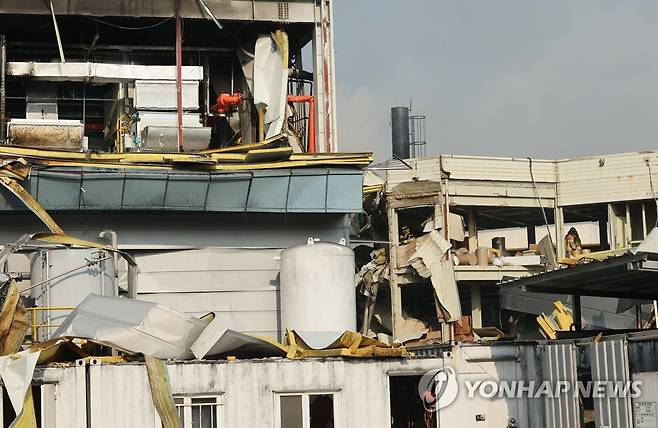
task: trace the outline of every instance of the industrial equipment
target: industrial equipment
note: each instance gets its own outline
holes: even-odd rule
[[[148,10],[136,3],[121,9],[99,3],[79,11],[75,5],[61,11],[56,2],[53,9],[11,3],[0,8],[0,129],[0,143],[44,149],[105,152],[189,152],[257,142],[283,134],[289,136],[296,151],[335,151],[334,106],[330,27],[317,26],[331,15],[325,3],[316,11],[312,2],[301,2],[272,14],[269,2],[254,3],[255,15],[228,17],[240,10],[233,0],[209,5],[207,12],[182,4],[178,10],[172,1],[170,9],[162,2]],[[311,44],[313,48],[313,71],[306,71],[302,62],[302,49]],[[214,16],[228,16],[221,23]]]
[[[307,243],[286,249],[281,253],[281,329],[293,329],[314,347],[324,347],[334,341],[345,331],[356,331],[355,263],[354,252],[342,242],[339,244],[323,242],[315,242],[314,238],[309,238]]]

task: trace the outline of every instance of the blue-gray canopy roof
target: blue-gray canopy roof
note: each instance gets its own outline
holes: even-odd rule
[[[325,168],[306,168],[263,170],[243,172],[204,172],[169,170],[106,169],[79,167],[52,167],[47,169],[36,169],[21,184],[43,208],[49,211],[97,211],[130,210],[232,212],[321,213],[357,213],[362,211],[362,171],[357,169]],[[28,210],[24,204],[4,188],[0,188],[0,211]]]

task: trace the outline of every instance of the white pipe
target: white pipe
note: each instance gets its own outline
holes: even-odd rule
[[[114,283],[114,296],[117,297],[119,296],[119,256],[117,252],[113,252]],[[108,235],[110,240],[110,244],[114,249],[118,249],[118,235],[115,231],[107,229],[100,232],[98,236],[102,239],[107,239]],[[101,268],[101,275],[105,275],[104,274]]]
[[[59,53],[61,62],[64,63],[66,62],[64,54],[63,47],[59,31],[58,25],[55,14],[54,7],[52,1],[53,0],[50,0],[49,5],[50,3],[50,8],[54,26],[55,30],[56,37],[58,45]]]

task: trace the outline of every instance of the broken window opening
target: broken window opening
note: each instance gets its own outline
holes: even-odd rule
[[[218,428],[219,411],[219,407],[221,403],[219,396],[175,396],[174,401],[181,423],[181,428]]]
[[[335,393],[286,393],[284,394],[277,394],[276,398],[275,408],[278,414],[274,417],[278,424],[277,428],[335,428],[334,397]]]

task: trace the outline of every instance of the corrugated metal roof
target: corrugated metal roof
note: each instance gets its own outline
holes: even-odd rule
[[[611,257],[600,262],[593,262],[568,268],[563,268],[532,276],[509,281],[501,285],[502,292],[507,287],[521,287],[527,291],[574,295],[644,299],[652,300],[658,298],[658,289],[655,285],[658,278],[658,253],[638,253],[615,257]]]

